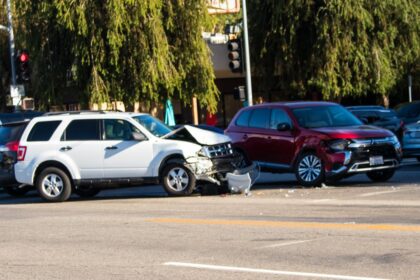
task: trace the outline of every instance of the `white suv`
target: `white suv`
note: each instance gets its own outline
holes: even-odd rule
[[[252,165],[246,165],[241,155],[234,152],[227,136],[204,130],[191,126],[184,126],[176,130],[172,130],[158,120],[147,114],[106,112],[67,112],[65,113],[52,113],[32,119],[21,136],[18,149],[18,161],[15,166],[15,175],[18,182],[35,186],[41,196],[48,201],[66,201],[73,191],[81,196],[94,196],[103,188],[144,184],[145,183],[162,183],[168,195],[190,195],[196,187],[198,181],[206,181],[221,185],[227,184],[232,188],[249,183],[250,173],[256,168]]]

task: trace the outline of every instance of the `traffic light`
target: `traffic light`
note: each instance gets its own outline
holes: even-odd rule
[[[240,73],[243,71],[242,66],[242,60],[241,43],[240,39],[236,39],[228,41],[228,48],[229,52],[228,57],[230,61],[229,63],[229,67],[233,73]]]
[[[25,51],[19,51],[16,57],[17,75],[17,79],[18,83],[22,83],[30,81],[29,57],[29,54]]]

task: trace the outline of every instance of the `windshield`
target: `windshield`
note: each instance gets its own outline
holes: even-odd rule
[[[340,127],[355,126],[362,125],[362,122],[355,116],[347,110],[340,106],[334,105],[329,106],[318,106],[302,108],[294,109],[292,111],[298,122],[301,127],[308,128],[335,127]]]
[[[137,116],[132,117],[151,133],[156,136],[159,137],[163,136],[171,132],[173,130],[167,126],[159,120],[149,115],[140,115],[138,116]]]

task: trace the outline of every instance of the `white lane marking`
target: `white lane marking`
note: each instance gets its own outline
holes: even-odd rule
[[[167,262],[163,265],[170,266],[192,268],[224,271],[241,272],[258,273],[265,274],[280,275],[293,276],[304,277],[323,278],[330,279],[353,280],[390,280],[388,279],[378,278],[360,277],[341,275],[329,274],[309,273],[303,272],[281,271],[277,270],[261,269],[257,269],[241,267],[223,266],[214,265],[198,264],[191,263],[173,262]]]
[[[372,196],[385,194],[398,192],[400,190],[396,189],[392,189],[394,190],[382,191],[375,192],[365,193],[358,196],[362,197],[368,197]]]
[[[293,241],[281,243],[274,244],[261,247],[259,248],[273,248],[286,246],[299,244],[304,243],[305,243],[309,242],[314,241],[319,239],[312,239],[310,240],[305,240]]]

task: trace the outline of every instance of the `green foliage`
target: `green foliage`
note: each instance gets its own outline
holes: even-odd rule
[[[175,96],[188,103],[195,94],[202,104],[212,109],[216,107],[219,93],[214,83],[214,75],[208,48],[201,36],[201,30],[209,25],[210,18],[207,12],[205,0],[193,1],[159,0],[110,0],[106,1],[84,0],[47,0],[43,1],[19,0],[16,4],[20,32],[19,43],[28,47],[33,55],[32,62],[33,66],[32,87],[35,97],[46,105],[59,103],[63,91],[69,83],[85,91],[84,102],[103,102],[111,100],[122,100],[129,104],[139,101],[148,103],[161,101],[169,97]]]
[[[420,0],[330,0],[326,1],[310,0],[269,0],[250,0],[250,26],[252,37],[253,58],[257,73],[263,77],[265,89],[278,88],[304,96],[309,93],[321,93],[325,99],[335,99],[350,95],[357,96],[372,93],[387,95],[402,77],[413,70],[415,61],[420,57]],[[275,75],[280,75],[280,83],[275,85],[272,81]]]

